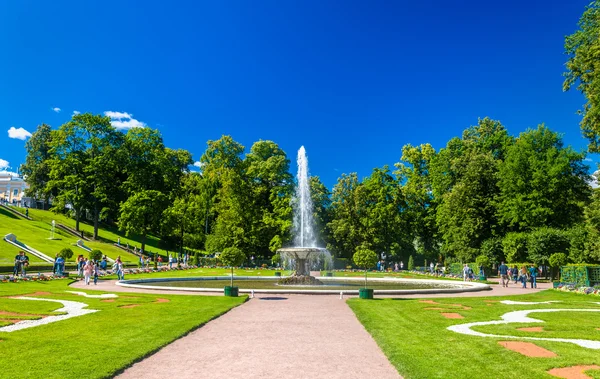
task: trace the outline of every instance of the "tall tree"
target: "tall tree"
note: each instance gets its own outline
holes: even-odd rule
[[[159,229],[163,217],[163,213],[168,205],[168,197],[159,191],[153,190],[141,190],[130,196],[121,206],[121,212],[119,220],[119,227],[128,234],[133,233],[141,234],[142,238],[141,251],[145,252],[146,241],[148,234]]]
[[[564,91],[571,89],[574,85],[586,97],[587,102],[579,112],[583,117],[580,125],[584,135],[589,141],[588,148],[590,152],[600,152],[600,1],[596,0],[588,5],[579,22],[579,30],[565,38],[565,51],[569,58],[566,64],[567,69],[563,86]]]
[[[52,193],[48,184],[50,180],[50,167],[49,162],[52,156],[50,152],[52,131],[50,126],[46,124],[40,124],[26,143],[25,147],[27,152],[26,161],[21,167],[21,172],[26,178],[29,188],[27,191],[27,195],[36,199],[42,199],[46,205]]]
[[[406,203],[406,216],[410,222],[409,226],[417,252],[423,255],[429,260],[437,259],[439,252],[439,244],[437,236],[436,216],[437,206],[433,193],[431,175],[431,164],[436,155],[434,148],[429,143],[418,146],[409,145],[403,146],[401,161],[395,165],[397,169],[395,173],[399,178]]]
[[[328,224],[332,221],[331,202],[331,193],[324,184],[323,184],[318,176],[311,176],[309,179],[309,183],[312,203],[314,208],[313,218],[315,225],[315,229],[317,232],[317,241],[319,241],[318,246],[327,246],[327,244],[331,242],[331,232]]]
[[[75,207],[77,223],[76,227],[79,231],[79,221],[81,213],[84,209],[91,209],[94,226],[94,238],[98,238],[98,222],[104,207],[110,207],[114,194],[118,191],[119,183],[115,179],[115,172],[118,168],[118,152],[122,143],[122,135],[115,130],[112,126],[108,117],[86,113],[74,115],[70,121],[64,124],[55,132],[51,133],[51,153],[50,168],[51,187],[60,190],[54,209],[62,211],[67,203]]]
[[[498,213],[501,220],[512,231],[527,231],[540,227],[567,228],[583,220],[583,208],[590,196],[589,176],[587,172],[588,167],[582,163],[586,154],[576,152],[569,147],[564,147],[561,137],[542,124],[537,128],[521,133],[514,144],[508,150],[505,160],[501,163],[498,175],[499,179]]]
[[[354,253],[362,242],[361,236],[363,233],[360,221],[360,214],[362,207],[357,196],[357,189],[360,184],[356,173],[342,174],[333,188],[331,205],[332,219],[328,226],[332,232],[333,242],[328,245],[328,249],[332,251],[339,257],[351,258]]]

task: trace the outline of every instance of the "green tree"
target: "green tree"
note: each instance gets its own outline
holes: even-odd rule
[[[222,253],[220,254],[219,259],[225,266],[229,266],[231,270],[231,279],[230,286],[233,286],[233,273],[234,267],[239,266],[243,263],[246,257],[242,250],[236,247],[229,247],[224,249]]]
[[[414,260],[412,255],[410,255],[408,260],[407,269],[410,271],[414,270],[415,266],[414,265]]]
[[[328,247],[329,250],[335,252],[336,256],[350,258],[350,254],[354,253],[362,241],[362,227],[359,216],[362,211],[362,207],[357,196],[357,188],[360,186],[356,172],[350,174],[343,174],[338,180],[333,189],[331,207],[332,215],[332,219],[328,226],[332,232],[333,242]]]
[[[27,141],[25,146],[27,154],[25,163],[21,167],[21,172],[26,178],[29,187],[26,191],[27,196],[37,199],[42,199],[46,205],[52,194],[51,188],[47,185],[50,179],[50,169],[49,162],[52,157],[50,150],[51,148],[51,140],[52,134],[50,125],[45,124],[41,124]]]
[[[372,250],[365,247],[359,247],[356,251],[353,256],[353,260],[356,265],[361,268],[365,269],[365,288],[367,288],[367,274],[369,269],[376,265],[378,258],[377,254]]]
[[[319,231],[317,238],[321,239],[321,243],[317,244],[320,246],[326,246],[332,242],[331,231],[328,224],[332,221],[331,202],[331,193],[325,185],[323,184],[318,176],[311,176],[309,179],[309,184],[314,211],[313,218],[315,225],[315,230]]]
[[[89,259],[90,259],[94,261],[98,261],[102,259],[103,255],[102,251],[101,251],[97,249],[94,249],[89,252]]]
[[[71,259],[72,258],[74,254],[72,250],[69,248],[64,248],[57,254],[65,260]]]
[[[566,228],[582,220],[584,204],[588,202],[590,194],[588,167],[583,164],[584,154],[575,152],[569,147],[565,148],[558,133],[551,131],[542,124],[538,128],[521,133],[514,144],[509,149],[498,173],[500,193],[497,204],[499,218],[511,231],[525,231],[540,227]]]
[[[553,253],[549,258],[549,266],[553,269],[552,278],[553,280],[555,276],[555,272],[562,266],[566,265],[567,261],[567,257],[566,254],[562,253]]]
[[[586,206],[584,211],[585,221],[585,227],[588,237],[585,243],[585,249],[586,255],[590,260],[600,261],[600,189],[597,188],[593,190],[591,202]],[[578,259],[578,263],[582,263],[582,259]]]
[[[168,205],[168,197],[159,191],[151,190],[145,190],[136,193],[129,197],[121,206],[121,212],[119,220],[119,226],[120,230],[124,231],[128,234],[135,233],[142,235],[141,249],[143,253],[147,250],[145,248],[147,235],[159,228],[162,218],[163,213]]]
[[[410,224],[408,226],[412,235],[418,253],[431,260],[438,259],[440,242],[437,237],[438,232],[436,222],[437,203],[432,193],[431,164],[437,153],[430,144],[415,146],[408,144],[403,147],[401,161],[395,165],[397,169],[396,174],[403,185],[401,190],[406,202],[406,216]]]
[[[111,125],[109,117],[87,113],[74,115],[70,121],[64,124],[56,131],[51,133],[50,142],[52,158],[49,162],[51,180],[48,185],[58,192],[54,206],[54,211],[63,211],[65,206],[70,205],[76,210],[76,230],[79,230],[79,220],[83,209],[90,209],[94,225],[94,238],[98,239],[98,222],[104,210],[115,206],[115,194],[120,192],[120,183],[116,174],[119,169],[119,153],[122,143],[122,135]]]
[[[584,135],[589,141],[588,148],[590,152],[600,152],[600,1],[595,0],[588,5],[579,22],[579,30],[565,38],[565,51],[569,58],[566,64],[565,80],[562,87],[566,91],[575,86],[586,97],[587,102],[579,112],[583,117],[580,125]]]

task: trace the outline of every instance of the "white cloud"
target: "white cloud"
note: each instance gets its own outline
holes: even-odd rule
[[[10,168],[9,163],[9,162],[3,159],[0,159],[0,170],[5,170],[9,168]]]
[[[195,161],[197,162],[193,162],[195,163],[193,164],[195,167],[202,168],[203,164],[203,163],[199,161]]]
[[[13,127],[12,127],[8,130],[8,134],[9,138],[24,140],[29,137],[31,137],[32,134],[23,128],[22,127],[18,128]]]
[[[128,129],[142,127],[148,126],[145,123],[133,118],[134,115],[124,112],[105,111],[104,114],[111,118],[111,123],[115,128],[120,129]]]
[[[584,161],[587,162],[592,162],[594,161],[590,158],[585,158]]]
[[[53,111],[57,113],[61,112],[61,109],[57,107],[55,107],[51,109],[53,110]]]
[[[73,115],[78,115],[81,113],[79,111],[75,110],[74,110],[72,115],[75,116]]]

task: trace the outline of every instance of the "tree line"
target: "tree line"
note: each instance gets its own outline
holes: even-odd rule
[[[360,179],[357,173],[343,174],[330,192],[317,176],[310,177],[315,222],[321,241],[336,257],[350,258],[357,249],[368,248],[392,260],[406,262],[411,255],[418,261],[469,262],[483,254],[493,260],[547,262],[551,253],[564,252],[572,263],[600,260],[600,217],[597,210],[600,199],[591,187],[584,154],[564,146],[560,136],[543,125],[512,137],[500,122],[485,117],[437,151],[429,144],[403,147],[400,162],[374,169],[369,176]],[[291,244],[292,238],[294,180],[287,155],[274,141],[254,142],[247,154],[245,147],[228,136],[209,142],[200,160],[202,172],[191,172],[192,156],[189,151],[166,148],[159,132],[150,128],[135,128],[123,133],[112,127],[109,117],[80,113],[55,130],[42,123],[26,144],[27,158],[22,170],[30,184],[29,195],[52,203],[52,211],[71,213],[77,222],[85,215],[92,220],[96,239],[100,220],[116,224],[123,232],[140,234],[144,250],[147,235],[157,235],[165,246],[219,252],[229,247],[239,248],[249,256],[269,258],[280,247]]]

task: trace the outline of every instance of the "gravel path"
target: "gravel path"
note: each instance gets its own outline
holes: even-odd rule
[[[287,295],[256,297],[197,330],[165,347],[153,355],[134,365],[117,378],[142,378],[147,379],[172,377],[179,378],[268,378],[275,377],[279,379],[311,377],[316,378],[401,378],[372,338],[358,321],[345,302],[330,296]]]

